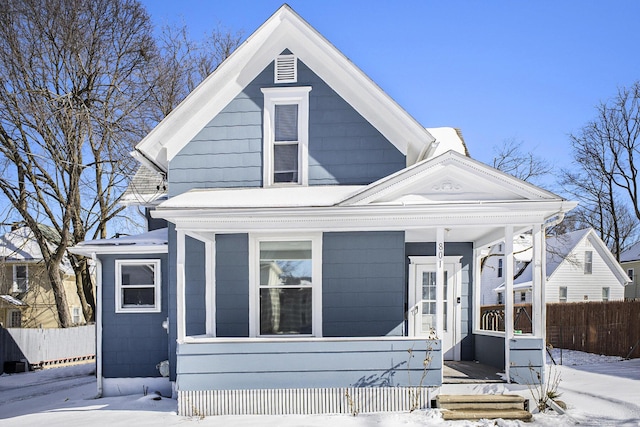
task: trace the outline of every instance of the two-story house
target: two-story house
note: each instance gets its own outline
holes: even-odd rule
[[[576,204],[471,159],[457,130],[447,128],[425,129],[308,23],[285,4],[137,145],[134,154],[142,164],[166,177],[167,195],[155,202],[150,216],[165,220],[168,226],[138,237],[82,243],[72,250],[95,258],[98,266],[98,381],[101,394],[135,392],[143,387],[172,390],[177,395],[180,414],[335,412],[348,410],[348,399],[357,396],[367,402],[367,410],[402,410],[418,390],[421,404],[426,406],[430,389],[441,386],[444,360],[474,360],[498,366],[509,380],[525,382],[544,369],[544,324],[541,293],[544,229]],[[479,325],[481,250],[526,231],[532,234],[534,312],[535,328],[530,336],[514,336],[512,327],[501,333],[482,331]],[[506,266],[513,258],[513,244],[505,245]],[[507,299],[507,314],[514,304]],[[162,379],[156,365],[168,376]]]

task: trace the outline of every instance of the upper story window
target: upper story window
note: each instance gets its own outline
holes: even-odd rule
[[[263,163],[263,178],[264,186],[283,185],[308,185],[308,133],[309,111],[309,94],[311,87],[282,87],[277,88],[262,88],[264,96]]]
[[[26,292],[28,289],[28,267],[25,265],[13,265],[13,275],[12,292]]]
[[[499,278],[503,276],[503,259],[498,259],[497,277],[499,277]]]
[[[633,268],[630,268],[627,270],[627,274],[631,282],[631,283],[635,283],[634,270]]]
[[[161,264],[159,259],[154,260],[116,260],[115,264],[116,270],[115,311],[119,313],[126,312],[161,312],[161,293],[160,282],[161,274],[160,270]]]
[[[592,274],[593,260],[593,252],[591,251],[585,251],[584,270],[584,274]]]

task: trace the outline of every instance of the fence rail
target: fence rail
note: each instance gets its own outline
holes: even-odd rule
[[[95,357],[95,325],[89,325],[62,329],[11,328],[5,329],[0,327],[0,373],[4,370],[5,362],[20,362],[26,360],[29,365],[38,365],[43,366],[90,359]]]
[[[597,354],[630,358],[640,358],[640,301],[584,302],[547,304],[546,324],[547,328],[547,343],[555,347],[582,351]],[[504,305],[499,305],[481,306],[481,329],[493,331],[504,331]],[[515,304],[514,309],[514,329],[522,333],[531,333],[531,304]]]

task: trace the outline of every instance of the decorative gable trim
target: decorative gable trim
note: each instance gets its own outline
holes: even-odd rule
[[[497,186],[513,193],[523,200],[562,200],[561,197],[474,160],[454,151],[449,151],[435,158],[423,161],[382,179],[367,186],[363,190],[340,203],[341,206],[354,206],[371,204],[383,199],[387,200],[394,197],[401,197],[411,186],[420,182],[433,182],[427,187],[430,191],[442,194],[461,194],[464,190],[464,185],[456,180],[442,177],[445,168],[455,167],[467,174],[474,175],[495,183]],[[429,175],[439,176],[432,180],[425,179]]]
[[[297,83],[297,59],[295,55],[291,54],[287,54],[285,55],[280,55],[276,58],[275,62],[274,73],[274,83],[278,84],[281,83]]]
[[[283,5],[179,105],[136,146],[136,150],[163,171],[167,171],[169,161],[180,152],[207,123],[224,109],[248,84],[286,49],[295,53],[296,59],[303,62],[345,100],[400,151],[407,157],[407,165],[411,165],[423,158],[429,157],[434,149],[435,138],[339,51],[287,5]]]

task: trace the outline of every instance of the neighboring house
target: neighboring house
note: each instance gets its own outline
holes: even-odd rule
[[[558,236],[551,237],[546,240],[546,276],[545,299],[546,303],[589,301],[611,301],[624,299],[625,285],[630,281],[625,272],[605,244],[591,227]],[[531,246],[530,236],[519,236],[519,244],[513,243],[523,248],[514,267],[514,302],[519,303],[531,303],[532,278],[531,251],[526,249]],[[504,282],[499,265],[504,262],[501,256],[489,256],[482,271],[483,305],[504,304]],[[494,254],[499,253],[499,246],[492,248]]]
[[[625,288],[625,299],[640,299],[640,242],[638,242],[620,254],[620,262],[623,268],[630,279],[630,283]]]
[[[151,217],[167,221],[168,229],[159,228],[141,236],[80,243],[71,251],[93,257],[98,261],[98,388],[103,395],[162,389],[177,394],[180,414],[268,413],[277,399],[279,412],[349,411],[346,399],[356,395],[374,405],[360,410],[407,409],[408,386],[441,386],[444,360],[476,360],[502,368],[511,380],[525,382],[544,367],[544,324],[542,304],[534,306],[534,334],[516,337],[511,327],[503,334],[479,330],[479,281],[480,249],[529,231],[534,236],[533,255],[543,265],[541,237],[546,224],[573,208],[576,204],[469,158],[459,131],[449,128],[425,129],[313,28],[286,5],[280,8],[146,137],[136,146],[135,157],[166,178],[167,197],[153,203]],[[540,274],[534,278],[534,290],[540,291]]]
[[[5,327],[42,328],[55,328],[59,326],[58,316],[54,294],[49,281],[40,249],[30,229],[26,227],[21,227],[7,233],[0,238],[0,295],[2,299],[0,303],[0,321]],[[70,312],[74,324],[85,324],[79,298],[76,291],[75,275],[66,256],[60,266],[60,271],[65,289]],[[55,247],[56,233],[48,227],[41,226],[43,230],[49,237],[51,248]]]

